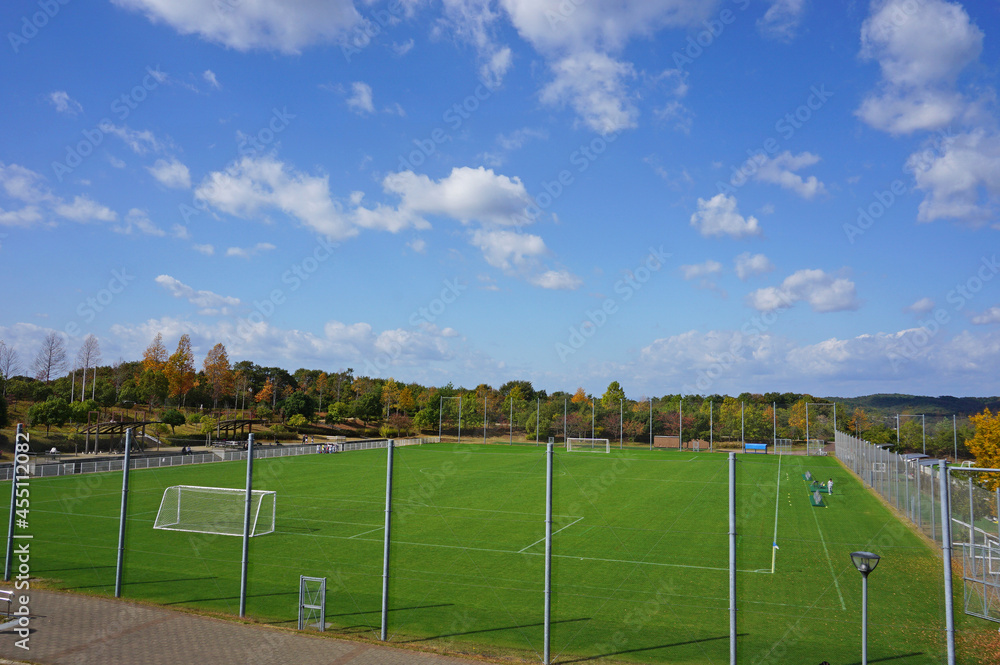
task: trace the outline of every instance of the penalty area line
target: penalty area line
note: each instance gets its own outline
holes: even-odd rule
[[[553,536],[563,530],[572,526],[578,522],[583,519],[583,516],[578,517],[572,522],[551,533]],[[540,543],[546,541],[544,537],[538,540],[518,551],[519,554],[524,552],[534,546]]]

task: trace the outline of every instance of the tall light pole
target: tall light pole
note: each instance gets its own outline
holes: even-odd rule
[[[620,451],[623,447],[623,398],[620,398]]]
[[[862,656],[861,665],[867,665],[867,600],[868,596],[867,587],[867,580],[868,576],[875,568],[880,560],[880,556],[871,552],[857,551],[850,554],[853,563],[863,577],[862,610]]]

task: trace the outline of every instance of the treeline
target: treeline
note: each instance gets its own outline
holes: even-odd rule
[[[618,381],[612,381],[602,394],[537,390],[529,380],[511,380],[499,386],[429,386],[355,374],[351,368],[334,371],[301,368],[291,373],[280,367],[260,366],[247,359],[232,363],[224,344],[216,344],[197,364],[188,335],[182,335],[171,353],[159,333],[144,351],[142,359],[101,365],[97,338],[87,337],[73,362],[69,362],[61,337],[51,334],[32,363],[35,377],[11,373],[19,364],[11,362],[9,348],[0,343],[0,378],[7,400],[31,402],[31,425],[60,425],[66,422],[86,422],[96,410],[141,408],[172,424],[184,424],[183,413],[240,409],[247,415],[300,427],[313,422],[387,435],[436,434],[476,436],[547,440],[549,436],[594,437],[641,444],[658,435],[681,436],[684,441],[770,441],[774,436],[801,441],[807,438],[833,440],[834,401],[800,393],[745,393],[735,396],[717,394],[706,396],[672,394],[628,398]],[[938,416],[923,418],[907,410],[898,422],[900,448],[933,452],[961,447],[972,432],[966,417],[954,421]],[[881,404],[898,405],[880,398],[905,396],[872,396],[870,407],[852,398],[837,404],[837,427],[879,443],[897,443],[895,413]]]

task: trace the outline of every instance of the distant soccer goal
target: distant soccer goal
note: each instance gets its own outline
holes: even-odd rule
[[[789,454],[792,450],[792,439],[784,438],[775,438],[774,448],[775,454]]]
[[[575,438],[571,437],[567,439],[566,446],[567,452],[593,452],[610,453],[611,448],[609,439],[587,438]]]
[[[154,529],[159,529],[225,535],[242,536],[244,528],[246,489],[191,486],[181,485],[166,488],[154,523]],[[275,491],[252,490],[251,507],[250,536],[264,535],[274,531],[275,519],[276,495]]]
[[[807,455],[812,456],[819,456],[826,455],[824,450],[825,444],[825,440],[815,439],[809,439],[807,442]]]

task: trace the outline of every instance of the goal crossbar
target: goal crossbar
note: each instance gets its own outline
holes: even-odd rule
[[[597,452],[610,453],[611,448],[609,439],[603,438],[593,438],[569,437],[566,441],[566,448],[567,452]]]
[[[165,488],[154,524],[154,529],[237,536],[243,536],[246,501],[246,489],[178,485]],[[250,536],[264,535],[274,531],[276,503],[276,492],[267,490],[251,490],[251,508]]]

